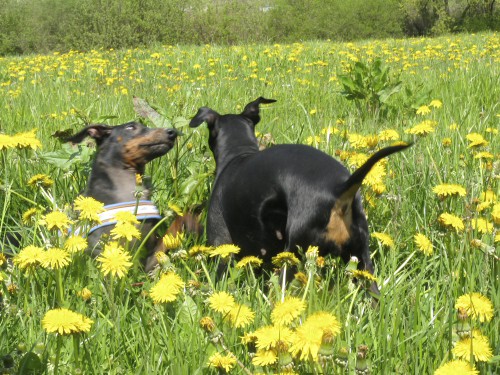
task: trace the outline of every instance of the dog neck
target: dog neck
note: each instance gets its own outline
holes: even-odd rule
[[[227,131],[224,131],[219,134],[214,145],[210,145],[216,162],[216,177],[233,161],[259,152],[258,142],[254,134],[249,132],[244,138],[234,136]]]
[[[114,165],[101,160],[96,160],[92,169],[85,195],[89,196],[107,205],[123,202],[133,201],[137,200],[136,193],[137,188],[136,183],[136,175],[138,174],[142,176],[144,172],[129,168],[125,168],[121,165]],[[151,197],[149,189],[143,189],[143,194],[141,198],[147,200]]]

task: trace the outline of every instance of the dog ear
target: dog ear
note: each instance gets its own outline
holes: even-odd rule
[[[260,114],[259,116],[260,110],[260,104],[267,104],[276,102],[276,100],[272,99],[267,99],[263,97],[259,97],[254,101],[247,104],[244,109],[241,115],[251,119],[255,126],[260,120]]]
[[[217,118],[221,117],[218,113],[211,109],[207,107],[201,107],[196,114],[191,120],[189,124],[190,127],[192,128],[200,126],[203,122],[207,122],[208,126],[211,127],[213,126]]]
[[[82,142],[86,137],[90,137],[96,140],[97,144],[100,144],[106,138],[111,134],[113,127],[107,125],[101,124],[94,124],[86,127],[78,133],[64,139],[65,142],[69,142],[77,144]]]

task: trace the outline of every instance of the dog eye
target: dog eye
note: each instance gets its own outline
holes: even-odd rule
[[[136,126],[134,125],[128,125],[126,128],[126,130],[135,130]]]

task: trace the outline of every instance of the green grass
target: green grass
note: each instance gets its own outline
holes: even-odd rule
[[[343,326],[334,343],[336,354],[342,347],[350,350],[348,370],[328,362],[323,373],[355,373],[357,347],[367,345],[371,374],[429,374],[453,357],[457,325],[456,298],[467,293],[480,292],[492,301],[495,313],[491,322],[470,322],[488,338],[495,357],[490,363],[474,362],[480,374],[497,374],[500,339],[498,310],[500,306],[498,221],[490,233],[481,233],[472,226],[477,217],[493,223],[492,206],[499,203],[500,37],[496,33],[424,39],[388,40],[346,44],[312,42],[289,45],[201,46],[163,46],[146,50],[73,52],[65,54],[0,58],[0,134],[11,135],[36,128],[41,150],[0,149],[0,240],[10,231],[22,233],[22,246],[62,246],[64,238],[38,224],[22,224],[22,214],[33,206],[45,211],[68,209],[87,181],[91,148],[84,147],[72,157],[51,134],[69,128],[76,132],[88,122],[122,123],[135,119],[131,96],[145,98],[185,133],[170,154],[151,163],[147,171],[155,186],[154,201],[167,214],[169,202],[186,209],[207,202],[213,180],[214,162],[208,146],[205,126],[190,130],[186,122],[205,104],[221,113],[236,113],[258,96],[277,99],[278,103],[262,108],[262,121],[256,127],[261,134],[271,134],[276,143],[309,143],[314,135],[321,137],[313,145],[348,164],[345,152],[373,153],[373,148],[355,149],[348,139],[348,134],[375,135],[386,129],[395,129],[403,140],[416,142],[412,148],[387,159],[386,191],[375,196],[371,187],[362,189],[371,232],[387,233],[395,243],[390,248],[374,238],[370,242],[382,295],[377,307],[350,278],[339,260],[327,259],[326,266],[316,272],[322,279],[308,289],[303,320],[317,310],[333,312]],[[148,293],[157,280],[132,269],[122,281],[103,276],[94,260],[80,254],[63,270],[64,306],[94,320],[91,331],[75,338],[62,337],[59,357],[56,335],[45,332],[40,323],[46,311],[59,306],[54,272],[39,268],[30,276],[6,263],[1,267],[0,356],[12,355],[15,372],[30,351],[42,362],[41,372],[53,374],[57,357],[59,373],[127,373],[206,374],[218,372],[206,366],[211,353],[224,350],[199,325],[200,318],[211,315],[224,335],[223,343],[250,372],[278,373],[278,368],[257,369],[240,337],[270,323],[270,313],[284,291],[275,276],[254,278],[247,271],[230,267],[228,277],[216,283],[216,291],[227,291],[255,312],[255,320],[247,327],[234,329],[209,307],[206,300],[212,292],[209,281],[216,282],[216,261],[208,259],[206,273],[196,259],[171,257],[169,265],[186,281],[186,288],[173,304],[154,304]],[[379,56],[394,79],[402,80],[403,90],[389,98],[387,116],[367,113],[340,95],[341,87],[336,77],[357,59],[369,64]],[[466,189],[465,197],[438,198],[431,190],[441,183],[457,183]],[[440,226],[438,218],[445,211],[462,218],[466,229],[457,231]],[[56,182],[48,189],[33,189],[26,182],[40,172],[48,175]],[[412,237],[421,232],[432,241],[434,253],[428,257],[418,250]],[[425,120],[437,121],[434,131],[424,137],[404,132]],[[322,373],[319,364],[295,360],[295,371],[300,374]],[[423,116],[416,114],[416,109],[438,98],[444,105]],[[480,133],[489,144],[478,149],[469,147],[468,134]],[[493,191],[495,201],[482,212],[477,211],[483,191]],[[286,293],[304,297],[304,286],[287,286]],[[320,131],[329,125],[341,131],[328,139]],[[85,286],[93,292],[87,303],[77,294]],[[490,151],[492,159],[474,159],[479,151]],[[238,365],[230,373],[245,373]],[[446,137],[452,142],[447,148],[442,143]],[[392,143],[380,140],[376,148]],[[193,240],[182,245],[188,251]]]

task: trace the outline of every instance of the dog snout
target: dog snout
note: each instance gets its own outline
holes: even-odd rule
[[[166,130],[168,139],[172,141],[174,141],[177,137],[179,134],[179,132],[175,129],[171,128]]]

